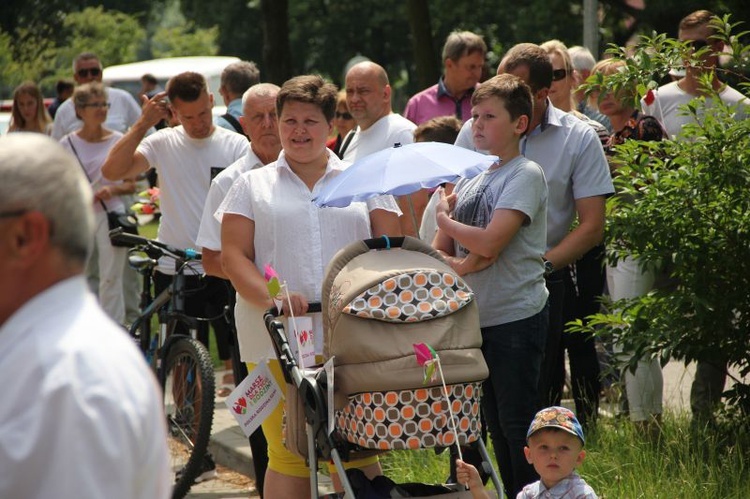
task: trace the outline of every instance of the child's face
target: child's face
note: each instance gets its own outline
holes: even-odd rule
[[[582,448],[582,443],[578,438],[562,430],[543,429],[529,437],[528,446],[524,450],[527,461],[534,466],[542,481],[547,488],[552,488],[564,478],[572,473],[574,469],[582,463],[585,457],[585,452]]]
[[[474,143],[477,149],[486,150],[493,154],[502,156],[502,152],[510,146],[517,145],[526,126],[528,117],[522,116],[513,121],[502,100],[496,97],[490,97],[476,104],[472,110],[473,121],[472,130]]]

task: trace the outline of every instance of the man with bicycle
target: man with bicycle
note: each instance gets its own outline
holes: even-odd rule
[[[168,82],[166,92],[160,92],[145,103],[141,117],[110,152],[102,170],[105,177],[115,179],[130,177],[154,168],[160,179],[160,200],[161,216],[157,240],[179,248],[189,248],[195,245],[201,218],[212,178],[220,171],[247,153],[247,139],[241,135],[215,126],[212,119],[213,95],[209,92],[205,78],[198,73],[186,72],[175,76]],[[190,293],[185,302],[185,312],[192,317],[213,317],[212,323],[216,336],[220,359],[230,359],[229,340],[231,330],[223,311],[228,304],[228,287],[223,279],[202,277],[203,267],[197,263],[186,278]],[[154,281],[157,293],[169,286],[175,271],[173,261],[161,261],[154,276]],[[180,121],[180,126],[162,129],[146,138],[147,131],[162,119],[168,118],[170,109]],[[215,477],[215,465],[207,455],[204,470],[196,482]],[[208,327],[204,321],[198,337],[204,344],[208,345]]]
[[[74,497],[78,498],[149,499],[171,497],[171,488],[165,423],[160,390],[143,356],[120,326],[107,317],[88,288],[83,273],[93,234],[93,193],[75,158],[51,139],[40,134],[13,134],[0,138],[0,271],[4,279],[0,296],[0,376],[6,383],[0,408],[0,498]]]

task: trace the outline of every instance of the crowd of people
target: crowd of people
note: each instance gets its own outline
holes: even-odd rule
[[[258,67],[250,61],[231,64],[223,71],[219,91],[227,114],[214,118],[214,98],[203,76],[187,71],[170,79],[164,90],[152,75],[143,75],[140,104],[127,92],[102,85],[102,63],[94,53],[80,53],[73,62],[74,89],[66,80],[58,85],[58,98],[48,114],[37,84],[23,83],[15,91],[10,132],[34,133],[0,138],[0,169],[8,180],[0,197],[3,266],[19,292],[0,302],[0,357],[18,356],[15,365],[26,372],[38,360],[45,375],[66,386],[59,396],[36,375],[33,394],[62,404],[71,430],[50,435],[52,424],[38,415],[0,411],[0,428],[38,425],[42,429],[18,456],[9,449],[18,443],[10,433],[0,429],[0,455],[14,455],[14,466],[49,466],[49,473],[63,478],[65,461],[52,461],[32,443],[66,449],[87,445],[90,462],[75,464],[84,482],[99,497],[102,485],[123,484],[122,497],[164,497],[166,442],[155,386],[146,365],[116,326],[138,316],[138,275],[127,270],[125,250],[108,243],[108,213],[126,213],[138,180],[155,171],[161,195],[158,240],[177,247],[202,248],[202,266],[194,268],[187,286],[196,290],[186,301],[186,313],[211,318],[220,358],[230,372],[223,381],[229,389],[257,365],[265,361],[282,387],[284,379],[259,314],[272,305],[261,268],[271,262],[291,291],[281,306],[285,314],[306,315],[309,303],[321,301],[323,274],[334,254],[351,241],[386,235],[412,235],[431,243],[476,294],[488,379],[483,383],[482,413],[507,494],[513,497],[557,497],[578,490],[576,497],[597,497],[574,470],[583,460],[584,431],[596,428],[602,373],[595,338],[582,333],[564,333],[564,324],[597,311],[606,292],[614,299],[639,297],[652,289],[658,269],[642,269],[636,257],[605,264],[605,200],[615,193],[612,179],[618,170],[613,148],[627,140],[679,140],[687,119],[678,106],[701,94],[699,79],[718,64],[711,14],[700,10],[683,18],[678,39],[714,50],[704,56],[702,67],[687,67],[685,75],[654,92],[654,99],[636,109],[634,92],[583,94],[578,87],[589,75],[609,75],[621,70],[624,60],[594,58],[583,46],[569,48],[556,39],[540,44],[518,43],[504,54],[495,76],[482,81],[487,46],[479,35],[462,30],[449,34],[443,49],[443,74],[437,83],[409,98],[403,116],[393,111],[391,86],[386,69],[371,60],[352,65],[341,89],[315,75],[296,76],[280,86],[262,82]],[[334,210],[311,203],[325,184],[359,159],[397,144],[435,140],[494,155],[500,160],[477,177],[405,196],[381,196]],[[310,470],[304,459],[284,448],[282,402],[250,439],[261,497],[307,497]],[[623,410],[646,438],[658,439],[663,396],[662,369],[656,359],[639,359],[637,369],[623,371]],[[96,406],[123,421],[113,439],[139,458],[124,470],[118,458],[116,481],[107,471],[111,452],[121,458],[122,449],[107,441],[112,431],[84,435],[98,388],[111,388],[120,407]],[[690,408],[696,418],[710,419],[721,397],[726,371],[721,359],[698,364]],[[36,497],[52,491],[27,473],[0,474],[0,496]],[[484,498],[486,478],[470,449],[458,463],[458,480]],[[576,415],[561,407],[567,351]],[[729,104],[743,102],[744,96],[714,77],[714,89]],[[377,456],[349,463],[371,478],[381,473]],[[175,269],[161,261],[154,280],[157,291],[169,286]],[[312,314],[316,356],[323,356],[321,313]],[[215,462],[206,454],[199,480],[215,477]],[[563,464],[552,476],[544,463],[553,453]],[[615,363],[634,354],[611,344]],[[86,279],[108,319],[85,293]],[[48,324],[49,310],[61,310],[58,324]],[[32,195],[35,183],[56,187]],[[20,392],[6,407],[22,407]],[[104,337],[103,343],[86,338],[88,331]],[[102,345],[117,345],[117,360]],[[208,345],[206,324],[198,338]],[[23,341],[19,331],[41,338]],[[221,314],[228,306],[234,312],[228,319]]]

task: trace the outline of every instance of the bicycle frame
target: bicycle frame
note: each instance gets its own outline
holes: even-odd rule
[[[158,294],[152,298],[151,288],[153,280],[151,270],[155,265],[154,261],[143,262],[139,268],[143,277],[143,285],[141,295],[141,313],[128,330],[134,338],[138,330],[156,314],[159,319],[159,330],[157,342],[155,346],[158,353],[156,365],[157,375],[161,378],[162,374],[160,369],[173,342],[185,334],[175,332],[177,324],[181,322],[187,326],[190,338],[197,339],[198,319],[188,316],[184,313],[185,305],[184,291],[186,286],[184,273],[181,269],[187,262],[181,259],[175,259],[176,271],[173,282]],[[141,344],[142,349],[147,344]],[[147,345],[151,343],[150,339]]]
[[[144,277],[140,303],[142,312],[129,329],[131,336],[138,339],[140,347],[154,368],[164,395],[164,407],[167,420],[170,460],[174,459],[175,482],[172,499],[183,498],[200,472],[202,463],[206,459],[213,417],[215,384],[212,361],[206,347],[197,340],[198,332],[202,319],[185,315],[186,276],[185,271],[189,262],[199,259],[201,255],[193,250],[181,250],[157,241],[112,230],[109,238],[133,247],[128,256],[129,262]],[[162,255],[174,258],[176,271],[171,283],[153,298],[152,290],[153,278],[152,273]],[[152,331],[152,319],[155,313],[158,317],[159,333]],[[188,333],[176,329],[178,324],[186,325]],[[133,254],[137,252],[145,254],[147,258]]]

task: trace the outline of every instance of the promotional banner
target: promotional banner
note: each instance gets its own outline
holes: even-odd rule
[[[225,403],[243,431],[249,437],[271,413],[282,399],[282,392],[264,360],[239,384],[225,400]]]

